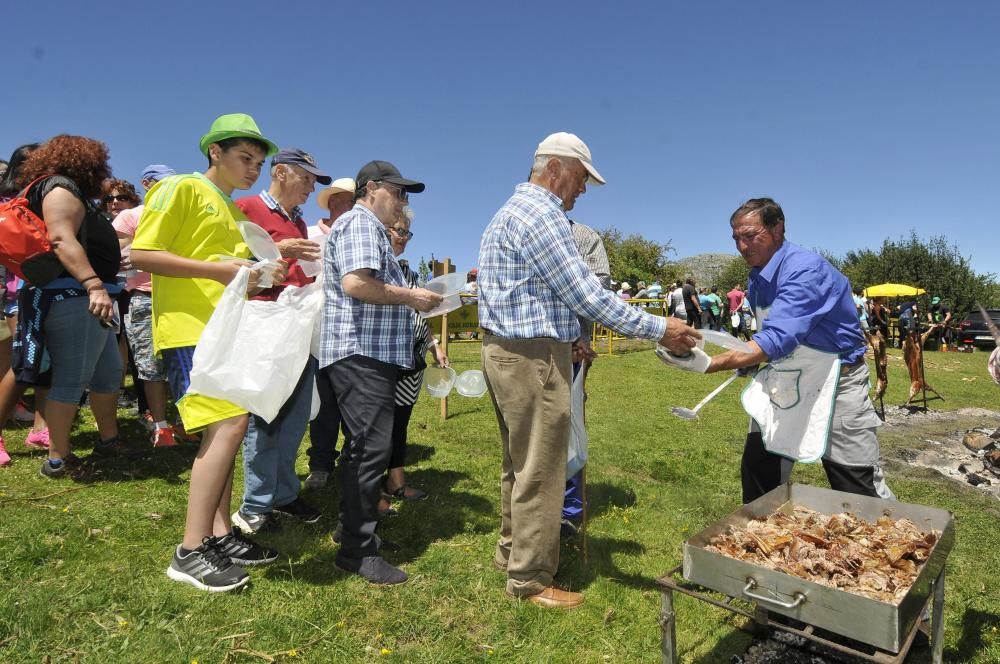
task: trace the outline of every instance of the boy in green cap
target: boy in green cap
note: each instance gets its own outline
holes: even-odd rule
[[[163,356],[166,375],[187,432],[204,431],[201,446],[192,468],[184,538],[166,572],[169,577],[207,591],[220,592],[240,588],[250,580],[242,566],[267,563],[277,558],[278,553],[247,541],[229,519],[234,459],[247,429],[248,415],[242,408],[226,401],[188,392],[194,349],[225,288],[246,261],[218,261],[220,255],[247,259],[251,256],[236,223],[247,219],[231,200],[233,190],[252,188],[266,158],[278,149],[263,137],[250,115],[230,114],[218,117],[199,144],[210,163],[205,173],[171,176],[160,181],[149,191],[132,247],[132,262],[136,267],[152,274],[153,339],[155,351]],[[250,274],[249,293],[256,292],[259,272]],[[285,277],[283,264],[273,281],[280,283]]]

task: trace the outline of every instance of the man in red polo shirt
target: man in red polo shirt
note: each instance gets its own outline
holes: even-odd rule
[[[232,517],[235,525],[245,532],[258,532],[269,522],[275,510],[312,524],[319,520],[321,513],[299,497],[300,484],[295,471],[296,456],[308,424],[316,363],[315,358],[310,358],[296,387],[275,419],[269,423],[252,413],[244,443],[244,468],[245,488],[241,507]],[[298,264],[298,260],[318,260],[320,253],[319,245],[307,238],[307,228],[301,209],[318,182],[328,186],[332,179],[318,168],[310,155],[300,149],[288,148],[279,151],[272,160],[270,188],[256,196],[245,197],[234,202],[249,219],[269,232],[289,266],[286,282],[259,293],[256,298],[274,300],[286,286],[305,286],[313,281]]]

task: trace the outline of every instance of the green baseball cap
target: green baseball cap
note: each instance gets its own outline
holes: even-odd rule
[[[936,296],[932,298],[931,303],[932,304],[938,304],[941,300],[941,298],[937,296]]]
[[[199,145],[202,153],[207,157],[209,145],[224,140],[232,138],[246,138],[260,141],[268,145],[267,156],[271,156],[278,152],[278,146],[263,136],[253,118],[249,115],[241,113],[233,113],[220,116],[214,120],[208,132],[200,140]]]

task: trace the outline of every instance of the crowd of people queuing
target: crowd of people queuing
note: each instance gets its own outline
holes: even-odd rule
[[[90,138],[63,135],[15,151],[3,180],[4,197],[24,196],[31,211],[44,222],[52,249],[45,266],[16,283],[11,364],[0,384],[0,416],[12,413],[24,388],[34,388],[36,409],[47,431],[41,475],[58,480],[79,465],[69,435],[77,409],[87,402],[98,425],[97,456],[131,453],[120,437],[116,409],[126,366],[132,364],[151,447],[170,447],[193,435],[200,445],[192,465],[184,530],[166,572],[171,579],[214,593],[247,585],[246,567],[273,562],[280,555],[257,537],[277,513],[312,524],[323,515],[303,498],[294,463],[308,428],[310,435],[308,490],[325,488],[335,472],[340,501],[335,566],[375,584],[402,584],[408,575],[382,557],[378,521],[393,512],[392,499],[422,500],[428,493],[407,483],[404,470],[409,420],[428,360],[447,367],[449,361],[419,314],[441,305],[442,296],[422,287],[400,257],[413,235],[409,197],[426,189],[385,160],[368,161],[353,178],[332,179],[302,148],[281,148],[264,136],[251,116],[237,113],[218,116],[199,143],[206,171],[182,174],[155,163],[140,175],[144,198],[125,180],[111,178],[106,145]],[[468,272],[465,291],[477,297],[482,338],[482,364],[502,443],[500,529],[493,565],[507,575],[506,594],[544,607],[571,608],[583,604],[583,595],[556,586],[560,539],[580,524],[582,477],[565,475],[571,424],[571,384],[583,381],[594,357],[588,333],[595,322],[626,336],[655,340],[676,367],[701,373],[784,362],[812,380],[840,382],[833,416],[825,414],[831,449],[814,457],[800,447],[812,439],[778,432],[767,396],[757,405],[742,463],[744,501],[752,500],[788,478],[793,460],[822,461],[834,488],[891,498],[878,463],[877,421],[867,397],[863,335],[845,278],[819,256],[784,240],[784,213],[772,199],[751,199],[729,219],[736,247],[751,268],[749,287],[699,289],[691,277],[667,290],[657,281],[612,289],[608,260],[597,232],[567,217],[587,187],[605,184],[585,143],[573,134],[558,131],[537,144],[528,181],[519,184],[482,232],[478,268]],[[239,224],[254,223],[268,233],[283,257],[269,271],[250,269],[245,296],[275,301],[286,288],[307,287],[318,279],[324,296],[317,348],[277,416],[269,422],[233,403],[189,390],[200,337],[227,287],[254,258]],[[699,347],[700,330],[724,328],[749,340],[750,353],[727,352],[710,359]],[[325,186],[316,199],[329,213],[312,238],[301,208],[318,185]],[[239,508],[231,514],[234,462],[242,447],[245,480]],[[665,298],[669,316],[658,316],[626,300]],[[234,191],[252,189],[270,158],[270,185],[256,194],[233,199]],[[824,274],[824,290],[802,281],[807,274]],[[312,385],[320,396],[319,413],[310,421]],[[172,398],[181,422],[169,423],[167,400]],[[773,397],[766,368],[754,377]]]
[[[25,197],[28,209],[43,222],[51,247],[46,275],[5,273],[4,302],[6,340],[0,340],[0,414],[35,420],[24,444],[48,450],[39,473],[52,480],[72,475],[82,462],[72,449],[70,434],[77,409],[86,404],[99,428],[94,458],[143,453],[119,437],[118,410],[126,368],[131,367],[139,420],[149,429],[149,448],[173,447],[187,440],[200,444],[192,468],[185,530],[167,571],[169,577],[208,591],[230,591],[249,582],[245,567],[274,561],[279,553],[254,540],[276,512],[313,524],[321,512],[302,498],[294,463],[308,426],[312,430],[307,488],[323,488],[333,470],[338,436],[343,431],[339,465],[342,503],[336,538],[342,543],[336,565],[378,584],[406,581],[405,574],[378,557],[377,520],[394,512],[391,500],[422,500],[428,492],[408,484],[404,471],[409,417],[419,391],[425,354],[443,366],[449,362],[417,312],[438,305],[440,296],[417,287],[415,277],[398,258],[413,235],[404,206],[425,185],[402,177],[390,162],[372,161],[353,176],[332,181],[301,148],[280,149],[262,135],[251,116],[233,113],[217,118],[199,144],[209,164],[203,173],[179,174],[164,164],[150,164],[138,178],[145,197],[127,180],[112,177],[107,146],[91,138],[64,135],[18,148],[3,166],[2,201]],[[275,301],[284,288],[311,284],[322,270],[328,305],[321,322],[327,339],[318,357],[311,356],[292,394],[270,423],[226,401],[188,392],[195,347],[226,286],[253,258],[237,224],[250,221],[266,230],[282,254],[270,288],[260,287],[261,272],[250,271],[247,296]],[[325,186],[317,200],[330,214],[316,225],[329,241],[310,239],[302,207],[318,184]],[[244,486],[239,508],[230,515],[233,462],[243,448]],[[234,191],[252,189],[270,157],[270,185],[258,194],[233,199]],[[322,398],[319,415],[309,422],[313,382]],[[34,391],[35,414],[28,413],[20,399],[26,389]],[[0,466],[12,462],[0,438]],[[173,423],[167,415],[171,398],[180,417]]]

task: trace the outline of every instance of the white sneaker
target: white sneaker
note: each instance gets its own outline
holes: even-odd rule
[[[330,473],[326,471],[317,471],[311,471],[304,482],[304,488],[309,489],[320,489],[325,487],[328,481]]]

